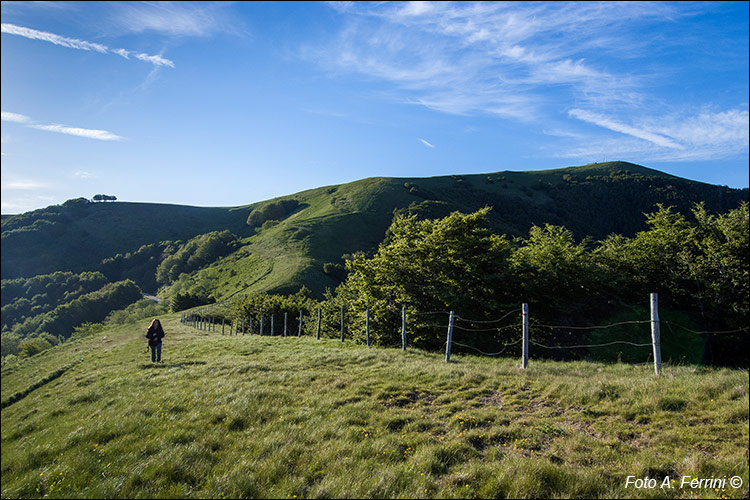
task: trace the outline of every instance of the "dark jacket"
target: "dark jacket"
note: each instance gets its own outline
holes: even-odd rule
[[[160,324],[157,326],[150,326],[145,336],[148,340],[148,345],[152,347],[160,343],[162,339],[165,335],[164,331]]]

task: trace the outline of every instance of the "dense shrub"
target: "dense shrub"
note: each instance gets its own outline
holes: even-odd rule
[[[169,284],[175,281],[181,274],[195,271],[234,251],[236,247],[237,239],[229,230],[216,231],[197,236],[178,248],[174,253],[163,260],[156,269],[156,281],[161,284]]]
[[[81,296],[69,302],[65,303],[46,313],[28,319],[14,328],[13,332],[21,337],[27,337],[37,332],[48,332],[55,336],[66,338],[70,337],[75,327],[87,322],[101,322],[111,311],[123,308],[142,298],[142,293],[134,282],[127,280],[120,282],[109,284],[96,291]]]
[[[266,203],[255,208],[248,217],[247,224],[254,227],[260,226],[269,221],[274,220],[278,221],[282,220],[288,216],[299,206],[299,202],[294,199],[286,199]]]

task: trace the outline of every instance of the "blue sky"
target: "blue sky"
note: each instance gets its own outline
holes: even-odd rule
[[[2,213],[17,213],[99,193],[116,195],[119,200],[210,206],[237,206],[307,189],[375,176],[424,176],[554,168],[613,160],[630,161],[693,180],[736,187],[748,187],[748,2],[567,3],[291,2],[2,2]]]

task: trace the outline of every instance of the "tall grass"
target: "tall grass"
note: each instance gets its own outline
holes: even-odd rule
[[[32,389],[2,410],[2,497],[258,498],[355,497],[468,498],[472,497],[699,498],[748,498],[748,372],[667,366],[657,379],[649,366],[535,361],[523,372],[517,360],[457,356],[447,365],[439,354],[362,347],[328,340],[207,334],[180,324],[176,316],[164,318],[166,333],[162,364],[151,364],[142,336],[145,325],[123,325],[55,348],[1,373],[3,398]],[[701,478],[741,476],[742,488],[694,489],[677,487],[683,475]],[[624,487],[627,476],[677,479],[674,489],[636,489]],[[68,368],[53,379],[47,375]]]

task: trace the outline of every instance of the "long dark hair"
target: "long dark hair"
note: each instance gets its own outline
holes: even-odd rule
[[[161,328],[160,320],[156,318],[152,320],[152,321],[148,328],[149,331],[153,330],[152,329],[156,330]]]

